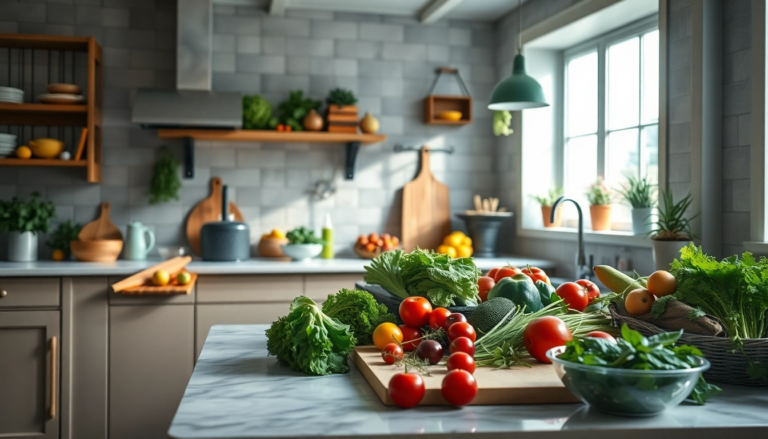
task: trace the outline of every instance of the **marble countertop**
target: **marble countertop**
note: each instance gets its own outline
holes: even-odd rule
[[[724,386],[724,392],[704,406],[684,404],[651,418],[627,418],[600,414],[581,404],[570,404],[450,407],[423,407],[407,410],[384,406],[353,364],[349,374],[320,377],[310,377],[284,368],[266,353],[265,325],[227,325],[212,327],[168,434],[171,438],[184,439],[219,438],[360,438],[373,439],[395,436],[429,438],[500,438],[533,439],[566,438],[570,439],[605,438],[637,439],[692,438],[698,439],[732,437],[742,439],[768,437],[768,388]]]
[[[364,267],[371,261],[360,259],[345,259],[341,258],[329,260],[315,259],[303,262],[257,258],[241,262],[208,262],[193,260],[187,267],[189,271],[201,274],[316,274],[365,273]],[[43,261],[24,263],[0,261],[0,277],[43,276],[94,276],[107,275],[112,276],[129,275],[161,262],[158,258],[144,261],[129,261],[121,260],[107,263],[85,262],[65,262]],[[524,266],[528,264],[545,269],[555,268],[556,264],[550,261],[514,256],[493,258],[475,258],[475,263],[483,271],[509,263],[514,266]]]

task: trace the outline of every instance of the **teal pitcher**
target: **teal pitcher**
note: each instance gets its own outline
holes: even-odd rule
[[[129,260],[145,260],[148,254],[153,248],[155,241],[154,233],[145,226],[139,222],[134,221],[129,224],[127,228],[127,237],[124,250],[124,259]]]

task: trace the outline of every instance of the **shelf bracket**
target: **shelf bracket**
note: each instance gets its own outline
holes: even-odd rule
[[[353,180],[354,178],[355,165],[361,142],[356,141],[346,143],[346,155],[345,178],[347,180]]]
[[[184,153],[184,178],[189,179],[194,178],[194,139],[190,137],[186,137],[183,139]]]

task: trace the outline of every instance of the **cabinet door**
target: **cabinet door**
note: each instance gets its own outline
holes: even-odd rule
[[[232,324],[270,324],[279,317],[288,314],[290,303],[264,303],[262,304],[213,304],[197,305],[196,326],[196,358],[199,356],[210,329],[213,325]]]
[[[27,439],[34,438],[54,439],[59,437],[59,401],[58,396],[59,354],[59,311],[9,311],[0,313],[0,437],[4,439]]]
[[[194,352],[194,305],[165,305],[161,306],[110,306],[109,399],[110,439],[166,439],[169,427],[193,370]]]

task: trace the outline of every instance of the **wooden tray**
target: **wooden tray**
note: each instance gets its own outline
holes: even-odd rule
[[[189,256],[178,256],[143,270],[127,278],[113,284],[111,289],[116,293],[120,293],[126,290],[146,286],[156,270],[163,270],[175,274],[182,270],[193,259]],[[194,280],[189,285],[194,285]]]
[[[189,295],[194,288],[198,275],[195,273],[190,273],[191,277],[191,281],[187,285],[169,284],[164,286],[144,285],[128,288],[120,291],[121,294],[126,295],[165,295],[184,294]],[[178,273],[175,273],[171,276],[175,284],[175,278]]]
[[[478,393],[471,405],[545,404],[552,403],[575,403],[580,401],[565,388],[551,364],[532,363],[530,368],[521,366],[510,369],[496,369],[487,367],[477,368],[474,375],[478,383]],[[392,365],[386,365],[381,358],[381,353],[374,346],[361,346],[355,348],[352,354],[355,364],[385,405],[394,405],[387,393],[387,385],[393,375],[403,369]],[[430,367],[431,376],[422,375],[426,388],[425,396],[419,405],[448,405],[441,393],[441,382],[447,371],[444,365]]]

